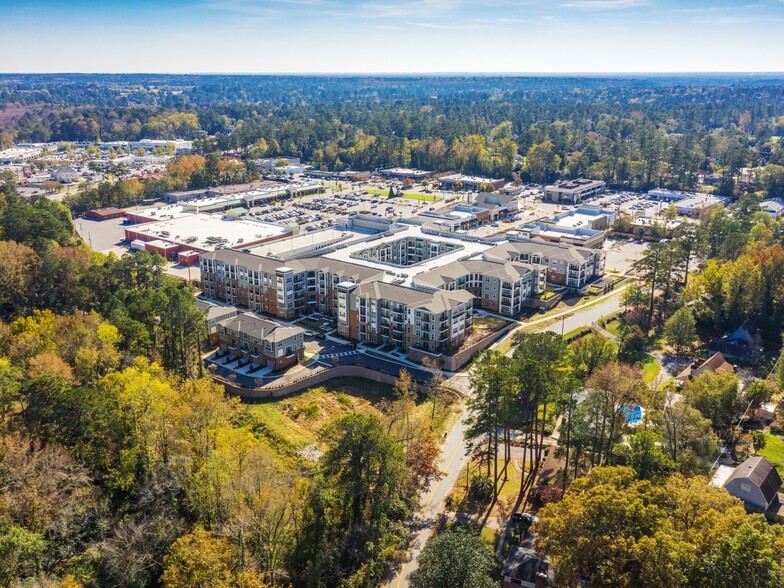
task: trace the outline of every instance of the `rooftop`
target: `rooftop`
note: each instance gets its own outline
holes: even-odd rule
[[[235,331],[248,334],[251,337],[272,342],[282,341],[300,334],[305,334],[302,328],[294,326],[284,326],[267,319],[259,317],[253,313],[247,312],[219,322],[219,326]]]
[[[432,293],[379,281],[362,283],[352,291],[356,296],[377,299],[382,299],[415,308],[420,308],[433,313],[439,313],[444,312],[457,305],[471,302],[475,297],[466,290],[449,291],[445,290],[437,290]]]
[[[465,261],[456,261],[439,267],[428,272],[423,273],[415,277],[415,282],[424,286],[439,288],[446,286],[453,281],[468,274],[474,273],[498,278],[505,281],[518,281],[535,269],[532,265],[513,262],[504,262],[484,260],[467,260]]]
[[[281,238],[291,232],[278,225],[251,220],[236,220],[214,214],[186,213],[167,220],[137,225],[131,229],[137,233],[207,251],[211,251],[219,246],[228,247],[236,247],[246,244],[250,245],[266,239]]]
[[[581,179],[568,180],[564,180],[551,185],[546,186],[544,190],[557,190],[563,192],[578,192],[583,190],[592,189],[604,185],[602,181],[580,178]]]
[[[748,480],[761,489],[761,490],[769,504],[775,498],[782,483],[781,478],[776,470],[766,458],[761,456],[756,456],[748,459],[734,469],[725,482],[724,486],[737,479],[741,479]]]
[[[479,255],[489,248],[486,244],[442,236],[429,235],[423,231],[422,227],[414,225],[404,225],[404,230],[372,240],[367,240],[351,244],[345,248],[326,254],[325,258],[360,264],[364,266],[393,274],[389,279],[399,278],[402,283],[410,283],[413,277],[422,273],[461,259]],[[455,246],[454,250],[439,256],[428,259],[414,265],[404,266],[394,265],[373,259],[353,257],[370,246],[376,247],[383,244],[401,240],[407,238],[421,238],[444,243]]]
[[[537,239],[521,239],[504,243],[487,250],[484,255],[485,259],[494,259],[507,260],[522,254],[537,254],[551,258],[581,264],[593,256],[597,254],[597,250],[549,242]]]

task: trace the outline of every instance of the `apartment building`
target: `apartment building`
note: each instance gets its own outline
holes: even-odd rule
[[[285,326],[257,316],[252,313],[243,313],[234,317],[218,322],[217,329],[221,350],[243,358],[257,366],[264,367],[274,370],[279,370],[299,362],[304,356],[304,331],[301,327]]]
[[[337,304],[337,285],[342,282],[357,283],[383,279],[385,271],[356,264],[318,257],[284,262],[271,258],[230,249],[218,249],[200,256],[200,266],[204,296],[288,320],[302,314],[316,311],[329,315],[335,315]]]
[[[520,239],[502,244],[487,250],[483,255],[486,260],[512,261],[544,266],[547,271],[547,280],[550,284],[569,287],[575,289],[581,289],[604,274],[605,260],[606,254],[603,250],[557,244],[533,239]]]
[[[604,191],[606,187],[605,182],[587,179],[577,179],[573,180],[565,180],[545,187],[544,192],[543,201],[547,202],[573,204],[578,204],[585,198],[589,197]]]
[[[472,325],[473,295],[465,290],[452,291],[440,290],[429,292],[378,281],[358,284],[345,282],[338,285],[338,307],[337,318],[338,332],[341,336],[372,345],[387,344],[406,351],[413,347],[434,354],[450,354],[458,350],[470,333]]]
[[[547,269],[542,266],[502,261],[480,260],[467,260],[454,262],[414,277],[414,284],[422,288],[433,288],[452,291],[464,290],[476,297],[475,305],[488,310],[508,316],[516,316],[526,307],[528,299],[544,292],[546,283]]]

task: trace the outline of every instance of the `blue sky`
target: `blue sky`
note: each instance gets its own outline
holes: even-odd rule
[[[0,71],[11,72],[577,72],[784,71],[784,0],[737,2],[718,0],[398,0],[102,0],[1,0]]]

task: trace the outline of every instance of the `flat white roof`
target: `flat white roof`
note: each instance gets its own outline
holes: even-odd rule
[[[194,213],[184,211],[182,204],[174,204],[151,209],[141,210],[128,210],[127,213],[143,218],[149,219],[153,221],[164,220],[170,220],[193,214]]]
[[[186,214],[179,217],[164,221],[135,225],[132,230],[148,236],[208,251],[214,250],[216,246],[235,247],[269,238],[280,237],[290,233],[284,228],[274,224],[242,219],[236,220],[215,214]]]
[[[735,468],[725,465],[719,465],[712,477],[710,481],[710,484],[719,488],[723,487],[727,480],[734,470]]]
[[[334,252],[323,255],[327,258],[365,266],[387,272],[384,278],[384,282],[390,282],[404,278],[403,285],[410,285],[415,276],[455,261],[471,257],[476,257],[491,247],[490,245],[441,236],[429,235],[423,232],[421,226],[410,226],[405,230],[384,237],[380,239],[360,241]],[[451,243],[462,246],[456,250],[411,266],[399,266],[370,259],[352,257],[356,252],[369,247],[400,240],[407,238],[422,238],[434,241]]]
[[[229,205],[235,203],[239,203],[243,198],[241,194],[235,195],[205,196],[191,198],[191,199],[179,201],[179,205],[183,207],[190,206],[204,207],[219,204]]]
[[[558,219],[555,225],[559,227],[578,228],[590,228],[590,225],[597,219],[599,215],[591,215],[578,212],[574,214]]]
[[[252,247],[254,254],[269,256],[284,256],[288,253],[293,253],[299,250],[303,251],[320,247],[328,247],[336,243],[346,244],[354,241],[367,239],[367,233],[359,233],[349,230],[340,230],[330,228],[311,232],[304,232],[298,235],[262,244]]]

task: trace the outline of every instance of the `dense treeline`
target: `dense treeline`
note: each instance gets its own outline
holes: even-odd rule
[[[211,153],[206,156],[196,155],[184,155],[169,161],[161,178],[129,179],[119,179],[115,183],[104,182],[95,187],[64,196],[63,203],[75,214],[81,214],[90,209],[110,206],[122,208],[132,206],[147,198],[157,198],[169,191],[201,188],[249,182],[260,179],[258,167],[250,161],[242,162],[235,158],[223,157],[216,153]]]
[[[201,152],[236,150],[253,156],[295,154],[325,169],[361,169],[397,165],[507,177],[520,173],[525,180],[548,181],[556,177],[590,176],[633,188],[663,185],[685,188],[695,187],[698,168],[715,170],[731,178],[737,168],[770,162],[784,163],[777,139],[784,131],[784,89],[774,80],[647,78],[431,78],[208,77],[90,77],[86,96],[96,96],[87,108],[67,89],[76,82],[57,78],[17,76],[0,80],[0,103],[18,105],[21,114],[12,116],[3,132],[5,141],[83,140],[194,137],[202,130],[213,138],[198,141]],[[28,97],[41,93],[38,103]]]
[[[273,586],[375,586],[407,547],[408,521],[420,491],[438,476],[436,431],[430,418],[415,406],[415,389],[404,371],[395,393],[376,414],[348,414],[326,426],[320,435],[324,458],[315,464],[272,441],[265,426],[202,373],[201,346],[206,323],[187,284],[165,275],[162,257],[144,252],[119,258],[94,253],[75,237],[68,208],[50,200],[18,197],[10,180],[0,191],[0,487],[0,586],[134,586],[263,588]]]

